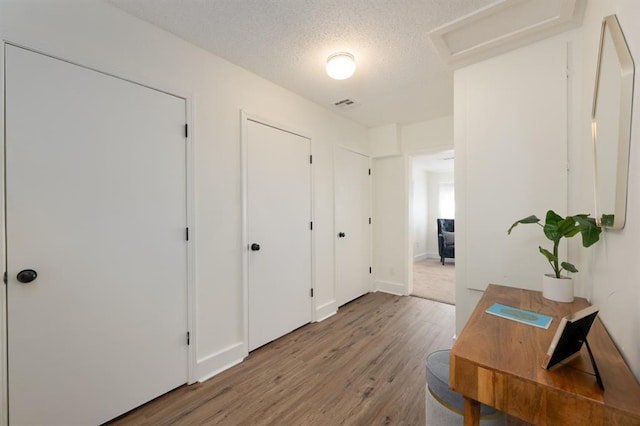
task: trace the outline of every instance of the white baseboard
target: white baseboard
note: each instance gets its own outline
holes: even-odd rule
[[[247,349],[245,344],[240,342],[197,361],[195,372],[195,377],[198,382],[202,382],[207,380],[225,370],[238,364],[244,360],[248,355]]]
[[[420,253],[422,254],[414,255],[414,262],[416,262],[424,260],[428,258],[428,253]]]
[[[378,281],[377,279],[374,283],[375,291],[379,291],[396,295],[408,295],[407,288],[406,284],[384,281]]]
[[[439,253],[435,252],[425,252],[414,256],[414,262],[416,262],[428,259],[440,259]]]
[[[247,347],[243,342],[239,342],[215,353],[201,359],[196,362],[194,378],[198,382],[202,382],[207,380],[227,369],[232,367],[242,362],[248,355]],[[328,318],[337,313],[336,301],[333,300],[316,308],[316,321],[321,321]]]
[[[334,300],[326,303],[320,306],[316,307],[315,316],[315,321],[318,322],[322,321],[332,316],[337,313],[337,302]]]

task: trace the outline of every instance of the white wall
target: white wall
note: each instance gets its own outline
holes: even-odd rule
[[[380,157],[400,154],[400,149],[401,149],[399,136],[399,129],[397,124],[391,124],[382,126],[369,129],[369,136],[371,153],[372,157]]]
[[[580,67],[584,72],[581,89],[582,99],[576,108],[580,114],[577,120],[580,140],[590,140],[590,129],[589,124],[601,21],[607,15],[616,14],[619,20],[636,65],[634,88],[632,127],[631,135],[627,207],[627,221],[624,229],[617,231],[607,231],[602,235],[601,242],[588,251],[580,251],[585,291],[593,303],[600,307],[600,317],[639,381],[640,379],[640,265],[638,254],[640,250],[640,66],[640,28],[637,24],[640,19],[640,3],[635,0],[591,0],[587,6],[581,35],[582,47]],[[571,201],[584,210],[593,210],[593,198],[591,186],[593,172],[591,153],[587,152],[576,152],[576,161],[581,161],[584,165],[581,175],[572,183],[574,196]]]
[[[431,216],[428,212],[431,204],[428,195],[428,179],[427,174],[424,170],[413,167],[412,191],[413,233],[413,257],[414,261],[422,260],[426,258],[428,254],[428,239],[427,232],[429,220]]]
[[[375,289],[397,294],[408,294],[407,282],[409,282],[407,264],[408,260],[408,181],[406,159],[402,156],[393,156],[372,159],[373,213],[373,277]]]
[[[400,127],[400,141],[401,151],[406,154],[411,154],[442,151],[453,147],[453,116],[451,115],[432,120],[404,125]]]
[[[640,266],[638,260],[640,233],[640,158],[640,89],[640,72],[636,71],[630,165],[627,225],[622,231],[606,231],[597,245],[589,249],[580,248],[578,238],[570,243],[568,253],[569,261],[575,263],[580,272],[573,275],[578,282],[577,293],[590,297],[591,301],[599,306],[602,320],[629,364],[636,377],[640,378]],[[523,58],[539,56],[540,50],[548,47],[548,55],[553,55],[559,43],[568,42],[569,83],[566,89],[568,104],[563,112],[567,118],[567,150],[570,169],[568,177],[567,211],[593,213],[593,175],[590,139],[590,115],[600,24],[603,17],[612,13],[617,14],[636,63],[640,60],[640,29],[636,24],[640,18],[640,3],[633,0],[617,1],[593,0],[588,3],[582,28],[486,61],[485,65],[494,64],[494,73],[503,73],[506,66],[517,66]],[[456,221],[457,266],[457,330],[460,331],[482,292],[467,289],[467,281],[476,271],[468,267],[466,256],[473,256],[471,252],[459,255],[459,246],[472,243],[482,245],[487,252],[495,251],[497,245],[489,239],[478,241],[464,241],[471,236],[464,222]],[[499,176],[499,172],[479,169],[472,173],[458,161],[469,153],[458,141],[466,128],[458,128],[458,116],[467,113],[459,95],[464,89],[457,75],[473,73],[472,66],[455,72],[456,164],[457,215],[467,208],[469,188],[460,188],[475,180],[477,173],[495,173]],[[490,145],[484,147],[487,155],[492,155],[506,162],[515,156],[530,157],[546,131],[546,120],[540,120],[540,128],[530,130],[530,137],[513,140],[514,150],[506,157],[504,151]],[[541,84],[536,75],[529,81],[551,99],[556,95],[553,85]],[[498,127],[506,125],[503,115],[498,114],[486,124]],[[548,172],[548,166],[535,161],[531,163],[541,175]],[[503,262],[497,262],[492,266],[495,276],[500,277],[504,268]],[[508,262],[530,262],[530,256],[539,256],[534,252],[521,258],[513,258]],[[522,73],[503,76],[505,80],[522,78]],[[523,107],[516,100],[508,106],[515,110]],[[486,190],[486,201],[492,202],[491,190]],[[513,116],[508,125],[518,124],[518,118]],[[512,176],[503,174],[502,179],[509,180]],[[506,83],[501,90],[509,90]],[[538,117],[545,116],[543,110]]]
[[[312,137],[314,196],[314,279],[316,307],[331,307],[335,300],[333,289],[333,146],[338,144],[365,154],[369,154],[368,131],[364,127],[342,118],[298,96],[98,0],[73,1],[1,0],[0,5],[0,37],[15,43],[157,88],[188,95],[192,102],[192,129],[195,147],[195,222],[194,226],[196,305],[195,339],[197,360],[194,379],[206,377],[238,361],[245,355],[241,350],[244,337],[241,256],[241,231],[240,110],[304,132]]]
[[[515,221],[533,214],[543,218],[547,210],[552,209],[562,215],[567,215],[567,42],[566,36],[557,37],[457,70],[454,77],[455,104],[456,198],[464,202],[457,202],[456,243],[457,276],[459,285],[482,290],[491,283],[541,290],[541,275],[551,272],[547,261],[538,251],[538,246],[549,247],[543,233],[535,226],[517,228],[511,236],[507,236],[507,229]]]

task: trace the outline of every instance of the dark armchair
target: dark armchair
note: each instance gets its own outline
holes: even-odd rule
[[[449,219],[437,218],[438,242],[439,255],[443,266],[444,264],[445,258],[450,258],[455,259],[455,223],[454,219]]]

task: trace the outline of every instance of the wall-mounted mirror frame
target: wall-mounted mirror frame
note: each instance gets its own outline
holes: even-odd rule
[[[602,24],[592,109],[592,137],[595,167],[595,217],[600,226],[613,229],[621,229],[625,226],[626,212],[628,169],[635,68],[632,56],[625,39],[616,15],[611,15],[604,18]]]

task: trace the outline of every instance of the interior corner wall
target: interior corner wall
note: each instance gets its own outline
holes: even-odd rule
[[[409,219],[407,190],[408,186],[408,174],[405,156],[391,156],[372,159],[373,217],[373,281],[375,290],[404,295],[408,294],[408,219]]]
[[[313,166],[314,264],[315,307],[328,306],[335,301],[333,275],[333,147],[337,144],[369,155],[368,129],[359,125],[149,24],[129,15],[101,0],[1,0],[0,5],[0,38],[7,41],[156,88],[187,95],[192,105],[192,132],[194,144],[195,216],[193,239],[195,257],[196,317],[194,326],[197,362],[194,375],[196,380],[207,377],[241,360],[247,354],[242,351],[244,337],[241,256],[241,231],[242,227],[241,198],[240,109],[274,122],[303,131],[312,137]]]

